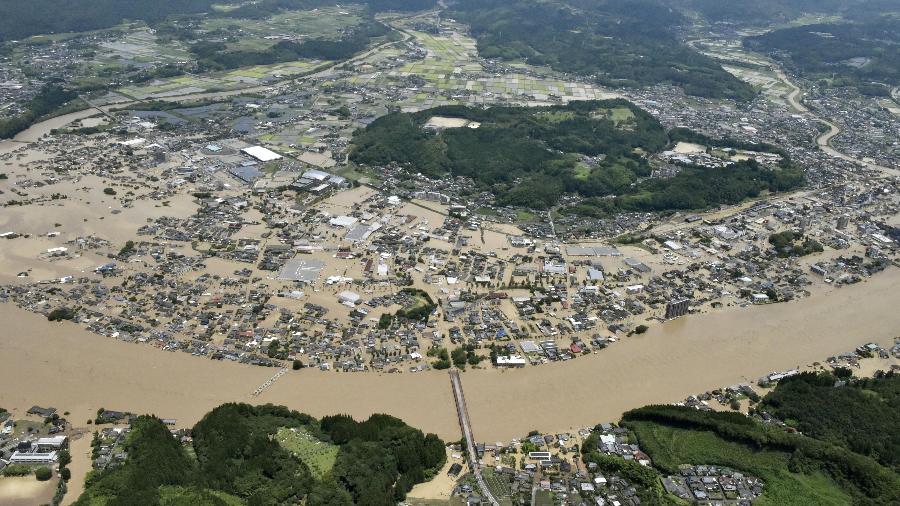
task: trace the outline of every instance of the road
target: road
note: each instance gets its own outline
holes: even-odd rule
[[[363,60],[385,47],[394,44],[399,41],[389,40],[370,48],[349,58],[325,63],[313,69],[307,73],[288,78],[276,83],[216,92],[201,92],[178,95],[154,97],[149,97],[145,99],[136,99],[132,97],[123,96],[132,99],[120,102],[98,106],[87,101],[91,107],[107,115],[111,107],[124,108],[147,101],[179,102],[193,100],[217,99],[256,93],[273,92],[281,92],[289,88],[299,88],[305,80],[330,77],[337,67]],[[394,30],[402,35],[401,41],[408,41],[412,35],[391,25]],[[122,93],[112,89],[113,92]]]
[[[303,80],[321,78],[330,76],[337,67],[364,59],[381,49],[396,42],[386,41],[348,59],[331,62],[322,65],[309,73],[289,78],[277,83],[217,92],[201,92],[178,95],[140,99],[129,97],[119,92],[123,100],[110,103],[99,104],[91,101],[85,97],[80,97],[89,105],[86,109],[65,115],[52,118],[34,124],[11,139],[0,139],[0,142],[13,143],[28,143],[35,142],[54,128],[59,128],[73,121],[95,115],[99,113],[111,117],[112,109],[125,109],[149,101],[179,102],[195,100],[212,100],[256,93],[280,92],[286,89],[303,87]],[[398,29],[396,31],[402,35],[404,41],[409,39],[411,35]]]
[[[467,449],[470,467],[475,476],[483,497],[488,499],[492,506],[499,506],[499,503],[487,486],[482,475],[479,461],[466,405],[459,372],[452,368],[449,372],[461,430],[466,442]]]
[[[776,66],[773,69],[780,80],[792,90],[787,97],[789,103],[797,112],[808,115],[815,120],[824,124],[829,127],[828,131],[821,134],[816,138],[816,142],[820,150],[834,157],[848,161],[865,165],[867,168],[877,170],[888,176],[896,176],[900,175],[900,171],[895,169],[860,160],[835,149],[831,144],[831,140],[840,134],[841,130],[834,122],[812,113],[800,100],[801,89],[791,82],[787,76],[781,68]]]
[[[806,115],[817,121],[822,123],[829,127],[828,131],[821,134],[815,139],[819,149],[831,156],[847,161],[864,165],[867,169],[877,170],[888,176],[900,176],[900,170],[882,166],[855,158],[836,149],[831,144],[831,140],[841,133],[841,129],[834,122],[813,113],[802,102],[802,90],[789,79],[781,66],[771,61],[769,66],[779,79],[791,90],[786,97],[789,104],[796,112]],[[703,52],[696,44],[710,39],[687,40],[688,45],[696,50]],[[895,100],[900,100],[900,87],[895,87],[890,93]],[[715,53],[709,55],[715,57]]]

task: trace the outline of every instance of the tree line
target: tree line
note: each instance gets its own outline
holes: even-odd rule
[[[767,395],[757,409],[768,412],[774,416],[789,423],[805,434],[871,457],[900,473],[900,376],[892,371],[872,378],[851,379],[847,384],[836,387],[837,377],[824,373],[805,373],[780,381],[774,391]]]
[[[807,474],[825,473],[843,490],[850,494],[854,504],[874,505],[895,504],[900,500],[900,474],[870,457],[856,452],[841,443],[788,432],[776,427],[768,427],[739,413],[706,411],[671,405],[654,405],[633,410],[624,414],[622,424],[637,431],[638,439],[643,449],[648,452],[656,465],[667,462],[665,472],[677,472],[676,463],[667,458],[656,459],[655,452],[666,452],[667,442],[652,439],[656,426],[712,434],[725,443],[693,452],[690,448],[678,449],[684,454],[715,454],[718,450],[725,451],[729,444],[736,443],[755,452],[775,452],[789,455],[786,472]],[[837,414],[843,407],[835,404],[830,410],[817,411],[819,415],[829,417]],[[807,392],[797,392],[803,404],[815,405],[816,401]],[[766,468],[746,469],[755,463],[745,462],[745,471],[767,473],[772,470]],[[700,444],[701,438],[685,438],[686,444]],[[823,423],[838,428],[837,420],[827,418]],[[853,432],[855,428],[845,426],[836,430]],[[742,465],[738,462],[732,465],[740,470]],[[696,464],[717,462],[690,462]]]
[[[388,415],[374,415],[361,423],[343,415],[317,419],[282,406],[229,403],[216,408],[204,416],[192,429],[192,456],[156,417],[146,415],[135,418],[125,444],[128,459],[122,464],[88,474],[84,492],[75,504],[80,506],[101,503],[109,505],[154,504],[228,505],[236,503],[254,505],[306,504],[310,506],[363,504],[392,505],[403,499],[412,486],[431,477],[443,466],[446,456],[443,441],[433,434],[425,434]],[[339,450],[334,467],[319,480],[314,477],[307,464],[280,445],[274,437],[280,428],[300,428],[323,442],[338,445]]]
[[[197,57],[200,68],[205,71],[231,69],[249,66],[274,64],[304,59],[337,60],[346,59],[365,49],[373,38],[384,36],[390,32],[389,28],[373,19],[368,19],[345,34],[339,40],[321,39],[314,39],[301,42],[281,41],[268,48],[257,50],[229,50],[224,42],[214,42],[204,41],[193,44],[189,49]]]
[[[858,22],[817,24],[771,31],[761,35],[744,39],[744,45],[756,51],[772,54],[788,67],[810,79],[824,78],[823,82],[833,86],[848,85],[857,87],[868,94],[889,95],[889,85],[900,81],[900,18],[893,16],[884,16]],[[888,86],[872,85],[873,81],[888,84]]]
[[[43,86],[36,96],[29,100],[25,106],[25,112],[18,115],[6,118],[0,118],[0,139],[11,138],[28,128],[43,117],[57,112],[64,106],[78,98],[76,93],[55,83],[48,83]]]
[[[141,20],[151,24],[161,22],[172,16],[191,14],[205,14],[252,19],[264,19],[282,10],[301,10],[343,3],[336,0],[263,0],[259,2],[240,2],[236,0],[32,0],[25,2],[18,0],[0,0],[0,12],[5,13],[0,19],[0,41],[20,39],[34,35],[67,32],[80,32],[111,27],[125,20]],[[434,8],[435,0],[366,0],[358,3],[366,3],[372,12],[393,11],[413,11]],[[235,9],[217,11],[212,8],[218,4],[239,4]]]
[[[601,217],[625,211],[662,211],[676,209],[700,209],[724,203],[733,204],[766,191],[783,191],[795,188],[803,183],[803,173],[792,164],[786,152],[770,145],[743,143],[730,139],[715,140],[680,128],[667,133],[660,123],[648,113],[626,100],[613,100],[573,102],[567,105],[534,108],[498,106],[485,109],[462,106],[444,106],[413,113],[392,113],[377,119],[364,129],[355,131],[350,159],[356,163],[373,166],[397,164],[431,177],[456,176],[470,177],[483,189],[493,192],[499,204],[544,209],[553,206],[564,193],[574,193],[586,197],[581,203],[563,208],[564,213]],[[674,142],[688,139],[718,145],[774,152],[782,155],[781,166],[768,169],[751,160],[732,163],[727,170],[687,166],[677,176],[666,179],[646,179],[652,172],[645,154],[656,153]],[[431,117],[463,118],[480,124],[478,128],[451,128],[431,130],[425,127]],[[607,113],[614,110],[629,112],[627,120],[615,122]]]
[[[642,86],[667,83],[682,87],[689,94],[716,98],[751,99],[755,94],[753,88],[725,71],[712,59],[683,44],[676,35],[677,27],[687,22],[684,16],[671,6],[652,0],[555,0],[550,2],[535,0],[458,0],[449,9],[450,15],[470,26],[482,57],[509,60],[524,60],[531,64],[550,66],[556,70],[592,76],[602,84],[614,86]]]

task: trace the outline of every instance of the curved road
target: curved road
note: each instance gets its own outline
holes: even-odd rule
[[[792,90],[787,96],[788,103],[798,112],[807,115],[815,120],[829,126],[829,131],[822,133],[816,138],[816,142],[819,148],[824,152],[834,157],[851,162],[863,164],[867,168],[880,171],[886,175],[896,176],[900,175],[900,170],[895,169],[860,160],[835,149],[831,144],[831,140],[841,133],[841,129],[834,123],[811,112],[806,106],[802,104],[800,96],[803,91],[789,80],[781,67],[773,67],[778,78],[787,86]]]
[[[862,164],[867,168],[880,171],[885,175],[894,176],[900,176],[900,170],[891,168],[860,160],[835,149],[831,144],[831,140],[843,131],[833,122],[812,113],[802,102],[802,90],[789,79],[781,66],[772,63],[770,67],[781,81],[792,90],[786,97],[790,106],[799,113],[807,115],[829,127],[829,131],[821,134],[815,139],[819,149],[831,156],[850,162]],[[696,44],[710,39],[695,39],[686,41],[689,46],[699,52],[704,53]],[[893,88],[891,94],[894,99],[900,101],[900,86]]]

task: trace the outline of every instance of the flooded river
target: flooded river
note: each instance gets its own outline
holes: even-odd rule
[[[900,312],[896,311],[896,290],[900,283],[900,269],[893,268],[868,281],[792,303],[737,309],[693,316],[655,326],[644,335],[624,339],[598,354],[560,363],[503,372],[491,369],[466,371],[462,377],[476,437],[487,441],[507,440],[533,430],[560,430],[618,419],[623,411],[650,403],[676,402],[688,395],[757,378],[769,372],[809,364],[873,341],[887,346],[900,332]],[[275,373],[273,369],[218,362],[97,336],[69,323],[49,324],[44,318],[8,305],[0,305],[0,318],[4,323],[0,354],[5,359],[0,370],[0,405],[22,412],[33,404],[50,405],[71,413],[75,425],[83,424],[101,407],[177,418],[181,426],[192,424],[209,409],[225,401],[274,402],[316,415],[348,413],[361,418],[378,411],[393,414],[420,428],[456,440],[459,435],[447,373],[436,371],[414,374],[343,373],[308,370],[287,373],[256,399],[249,394]]]

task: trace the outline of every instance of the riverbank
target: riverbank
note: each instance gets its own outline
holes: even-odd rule
[[[811,364],[873,340],[887,347],[900,332],[900,314],[895,307],[895,291],[900,281],[900,269],[892,268],[868,281],[791,303],[744,308],[687,317],[653,327],[644,335],[627,338],[600,353],[566,362],[506,371],[487,369],[466,371],[462,377],[474,430],[478,440],[507,440],[535,429],[546,431],[561,430],[618,419],[622,412],[645,404],[675,402],[693,393],[752,380],[769,372]],[[379,411],[392,414],[425,431],[436,432],[448,441],[460,438],[447,374],[441,371],[395,374],[374,374],[323,372],[315,370],[290,371],[257,398],[249,394],[274,374],[273,369],[212,361],[100,337],[69,323],[49,324],[44,318],[9,305],[0,305],[0,317],[6,324],[6,336],[0,343],[0,356],[16,358],[5,363],[0,378],[4,384],[0,404],[21,414],[33,404],[51,405],[70,412],[74,425],[84,424],[101,407],[176,418],[179,426],[190,426],[212,407],[227,401],[282,404],[318,416],[345,412],[360,418]]]

